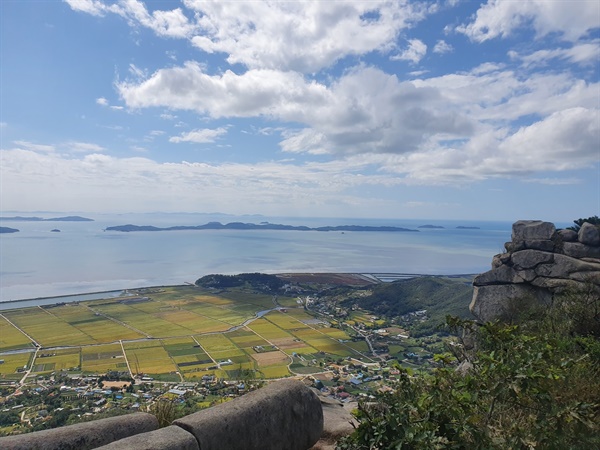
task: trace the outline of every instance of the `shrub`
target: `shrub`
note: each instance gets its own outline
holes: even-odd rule
[[[359,423],[354,433],[338,442],[338,449],[546,449],[582,449],[600,448],[600,343],[592,319],[600,300],[596,294],[575,296],[571,294],[559,299],[542,315],[518,324],[488,323],[481,326],[469,321],[449,317],[447,322],[456,331],[462,330],[475,335],[475,348],[436,356],[439,366],[431,373],[413,375],[407,371],[402,371],[393,393],[381,395],[374,403],[360,403],[356,416]],[[469,360],[469,371],[458,373],[455,365]]]

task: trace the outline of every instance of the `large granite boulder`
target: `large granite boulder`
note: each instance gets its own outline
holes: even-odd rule
[[[474,278],[474,293],[470,308],[473,314],[481,321],[486,321],[510,317],[520,305],[545,304],[550,303],[554,297],[568,291],[582,290],[589,285],[598,290],[600,296],[600,228],[585,222],[578,233],[570,230],[557,230],[552,222],[534,221],[519,221],[513,224],[512,240],[505,245],[507,252],[493,257],[491,270]]]

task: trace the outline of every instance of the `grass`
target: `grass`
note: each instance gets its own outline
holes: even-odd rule
[[[108,344],[106,345],[82,347],[81,352],[81,368],[84,373],[102,374],[111,371],[123,370],[122,365],[125,361],[121,346],[120,344]]]
[[[70,348],[68,349],[46,350],[40,350],[37,355],[33,364],[33,372],[42,373],[64,370],[79,370],[81,366],[81,348]]]
[[[17,368],[29,367],[30,361],[33,355],[33,352],[29,353],[25,353],[11,354],[0,356],[0,360],[1,359],[5,361],[0,365],[0,379],[13,380],[17,380],[22,378],[24,374],[16,372]]]
[[[25,309],[10,310],[3,313],[6,317],[22,329],[42,346],[46,347],[70,345],[83,345],[97,343],[94,339],[80,330],[70,325],[69,323],[46,310],[41,308],[29,308]]]
[[[32,347],[32,343],[25,335],[3,318],[0,317],[0,352],[29,347]]]

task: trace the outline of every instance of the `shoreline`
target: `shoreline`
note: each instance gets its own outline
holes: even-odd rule
[[[111,298],[126,297],[124,293],[130,290],[151,289],[187,286],[196,286],[192,283],[186,282],[181,284],[165,284],[159,285],[131,287],[120,289],[111,289],[80,293],[38,297],[0,301],[0,311],[64,303],[69,303],[98,300]],[[286,273],[271,274],[280,276],[284,279],[296,276],[311,276],[315,277],[314,283],[323,276],[330,277],[346,277],[350,276],[360,278],[365,281],[369,280],[372,283],[386,283],[418,277],[430,276],[435,277],[443,277],[454,278],[471,277],[477,274],[447,274],[443,275],[437,274],[397,273],[375,272],[284,272]]]

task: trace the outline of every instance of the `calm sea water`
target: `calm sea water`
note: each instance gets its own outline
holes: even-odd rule
[[[197,214],[131,214],[127,215],[89,215],[95,222],[5,222],[0,224],[21,230],[13,234],[0,234],[0,301],[159,285],[192,283],[201,276],[212,273],[230,274],[244,272],[329,272],[455,274],[478,273],[489,269],[493,255],[502,251],[504,242],[510,240],[511,222],[440,221],[241,217],[228,217]],[[235,221],[258,223],[263,221],[295,225],[321,226],[326,225],[390,225],[416,229],[421,224],[443,225],[445,229],[420,229],[419,233],[399,232],[334,232],[205,230],[201,231],[145,232],[126,233],[103,231],[108,226],[128,224],[164,226],[201,224],[215,220],[223,223]],[[480,230],[458,230],[458,225],[479,226]],[[54,217],[58,215],[34,214],[43,217]],[[55,228],[61,229],[60,233],[49,231]]]

